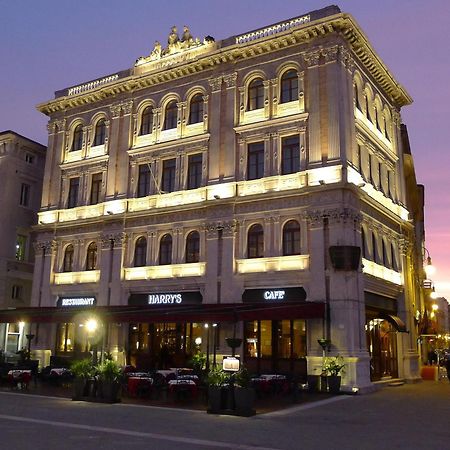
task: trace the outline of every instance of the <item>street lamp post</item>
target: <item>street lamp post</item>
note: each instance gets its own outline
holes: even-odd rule
[[[210,354],[209,353],[209,336],[210,338],[209,324],[205,322],[204,327],[205,327],[207,331],[206,340],[206,371],[208,374],[209,370],[210,363],[209,358]]]

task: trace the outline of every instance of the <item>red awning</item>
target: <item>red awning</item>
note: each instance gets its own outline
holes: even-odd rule
[[[324,303],[312,302],[293,302],[282,304],[268,304],[256,303],[211,304],[189,305],[164,307],[144,306],[98,306],[94,308],[83,308],[35,307],[0,310],[0,323],[26,322],[31,323],[53,323],[80,322],[93,315],[105,322],[121,323],[138,322],[228,322],[258,320],[276,320],[299,319],[322,318],[325,310]]]

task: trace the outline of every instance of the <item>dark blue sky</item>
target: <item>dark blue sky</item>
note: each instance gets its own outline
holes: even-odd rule
[[[331,2],[306,0],[257,1],[235,0],[220,1],[212,0],[166,1],[132,0],[127,1],[71,0],[0,0],[0,130],[11,129],[46,145],[46,117],[36,111],[35,105],[53,98],[54,91],[130,67],[139,56],[149,54],[156,39],[164,43],[172,25],[188,25],[195,37],[213,36],[218,40],[326,6]],[[434,278],[439,291],[450,297],[450,178],[447,173],[450,166],[449,132],[450,102],[450,33],[448,27],[450,20],[450,0],[380,0],[376,1],[356,0],[345,0],[337,3],[343,11],[353,15],[364,31],[377,52],[398,80],[414,99],[414,104],[403,109],[402,116],[408,128],[418,181],[426,186],[426,216],[427,244],[438,270]]]

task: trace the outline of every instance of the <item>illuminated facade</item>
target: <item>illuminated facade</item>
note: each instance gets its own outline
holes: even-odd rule
[[[0,178],[2,185],[0,192],[0,204],[2,208],[2,217],[0,221],[0,284],[0,309],[25,307],[30,305],[31,297],[34,259],[33,242],[31,227],[37,223],[37,212],[39,211],[45,162],[45,154],[46,148],[42,145],[12,131],[2,131],[0,135]],[[29,328],[22,323],[0,323],[0,350],[5,351],[11,356],[23,347],[27,346],[26,334]]]
[[[217,353],[229,353],[223,339],[232,335],[233,316],[244,345],[237,350],[253,371],[306,371],[320,375],[323,352],[317,341],[328,338],[330,353],[345,356],[347,368],[343,383],[346,388],[372,389],[372,381],[386,376],[416,379],[418,359],[414,330],[410,326],[413,280],[409,280],[408,245],[414,230],[407,210],[399,109],[412,101],[377,55],[352,17],[331,6],[263,29],[219,41],[194,39],[186,27],[182,38],[172,29],[166,49],[157,42],[150,56],[139,58],[131,69],[64,90],[37,109],[49,116],[49,147],[38,230],[39,248],[33,288],[33,306],[54,308],[66,299],[90,298],[105,316],[104,348],[119,358],[155,364],[155,349],[177,346],[192,351],[194,343],[205,349],[205,322],[220,324],[213,337]],[[42,359],[53,353],[70,354],[77,333],[83,338],[74,317],[61,324],[40,325],[35,350]],[[188,308],[177,310],[177,299]],[[389,346],[389,361],[383,358]]]

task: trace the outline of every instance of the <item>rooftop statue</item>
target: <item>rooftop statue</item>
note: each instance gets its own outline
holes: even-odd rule
[[[181,38],[179,37],[176,25],[172,27],[167,39],[168,46],[163,49],[160,42],[156,41],[153,49],[149,56],[137,58],[136,65],[139,65],[151,61],[159,60],[160,58],[181,52],[185,50],[203,45],[213,44],[214,40],[211,36],[207,36],[202,43],[199,38],[194,38],[191,33],[189,27],[185,25],[183,28],[183,34]]]

